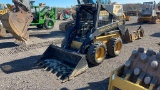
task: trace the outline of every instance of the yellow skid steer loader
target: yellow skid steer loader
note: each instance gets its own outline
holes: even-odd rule
[[[76,76],[86,71],[88,67],[88,64],[97,65],[101,64],[104,60],[106,56],[106,54],[108,54],[113,57],[118,56],[121,51],[122,45],[124,39],[122,38],[134,38],[129,34],[131,33],[125,31],[125,21],[120,19],[118,21],[118,17],[106,7],[108,6],[98,2],[96,3],[89,3],[81,4],[77,5],[76,17],[76,21],[74,26],[69,28],[66,33],[66,35],[60,47],[54,45],[50,45],[49,47],[44,53],[40,59],[34,63],[40,67],[46,68],[46,70],[50,71],[58,76],[58,79],[61,79],[63,83],[64,82],[72,79]],[[143,33],[143,29],[139,28],[135,35],[136,35],[135,39],[139,39],[140,38],[144,36],[139,33]],[[104,14],[99,15],[102,10]],[[112,19],[116,18],[117,20],[115,21]],[[131,41],[130,39],[129,42]]]

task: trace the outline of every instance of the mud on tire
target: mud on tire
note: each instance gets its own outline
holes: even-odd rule
[[[114,57],[119,55],[120,53],[120,51],[122,47],[122,39],[117,37],[118,38],[114,38],[110,39],[110,40],[107,45],[107,51],[110,56]]]
[[[98,65],[102,63],[104,60],[106,56],[106,45],[102,43],[97,43],[95,44],[91,44],[91,45],[88,50],[87,54],[87,58],[88,62],[94,65]]]

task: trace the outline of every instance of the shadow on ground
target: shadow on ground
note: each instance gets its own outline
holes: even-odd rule
[[[160,32],[158,32],[151,35],[153,37],[160,37]]]
[[[131,24],[126,24],[126,26],[132,26],[139,25],[143,25],[143,23],[129,23]]]
[[[6,37],[0,37],[0,40],[3,39],[1,40],[6,39],[12,39],[14,37],[10,35]]]
[[[48,33],[44,32],[45,33],[41,32],[30,33],[30,37],[37,37],[43,39],[49,38],[60,37],[64,37],[65,35],[65,33],[61,31],[54,31],[50,32],[46,32]]]
[[[18,46],[18,45],[12,42],[2,42],[4,43],[0,43],[0,49],[3,48],[4,49],[5,48],[9,48],[13,47]]]
[[[33,56],[25,58],[18,60],[13,61],[4,63],[0,65],[0,67],[3,72],[8,74],[16,72],[26,71],[34,69],[38,69],[39,68],[35,67],[34,62],[38,59],[40,58],[39,54],[38,56]]]
[[[108,90],[109,80],[109,78],[106,79],[102,81],[97,82],[93,82],[87,84],[90,86],[87,87],[83,87],[75,90]]]

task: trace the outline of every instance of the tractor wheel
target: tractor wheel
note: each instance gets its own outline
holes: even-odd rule
[[[114,38],[110,39],[110,41],[108,43],[107,47],[107,51],[109,55],[114,57],[119,55],[122,47],[122,39],[120,38]]]
[[[46,19],[45,24],[44,22],[44,27],[47,29],[53,29],[54,25],[54,21],[51,19]]]
[[[97,44],[92,44],[89,48],[87,54],[87,58],[88,62],[94,65],[98,65],[102,63],[104,60],[106,56],[106,48],[105,44],[101,43],[95,43]]]
[[[43,25],[37,25],[38,30],[39,29],[42,29],[43,27]]]

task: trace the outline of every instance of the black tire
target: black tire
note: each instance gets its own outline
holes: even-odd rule
[[[45,20],[44,27],[47,29],[53,29],[54,25],[54,21],[51,19],[49,18]],[[47,25],[50,23],[51,23],[51,25]]]
[[[114,57],[119,55],[122,47],[122,39],[120,38],[114,38],[110,39],[110,40],[107,45],[107,51],[110,56]],[[118,47],[117,45],[118,43]]]
[[[43,25],[37,25],[38,30],[39,29],[42,29],[43,27]]]
[[[91,63],[92,65],[98,65],[101,64],[104,60],[106,56],[106,45],[102,43],[91,44],[91,46],[89,46],[88,52],[87,52],[87,59],[89,63]],[[98,54],[99,58],[96,56],[96,53],[98,52],[98,50],[100,50],[101,48],[103,48],[103,50],[99,52],[101,53],[102,55],[99,56]],[[105,50],[103,51],[103,50]]]

